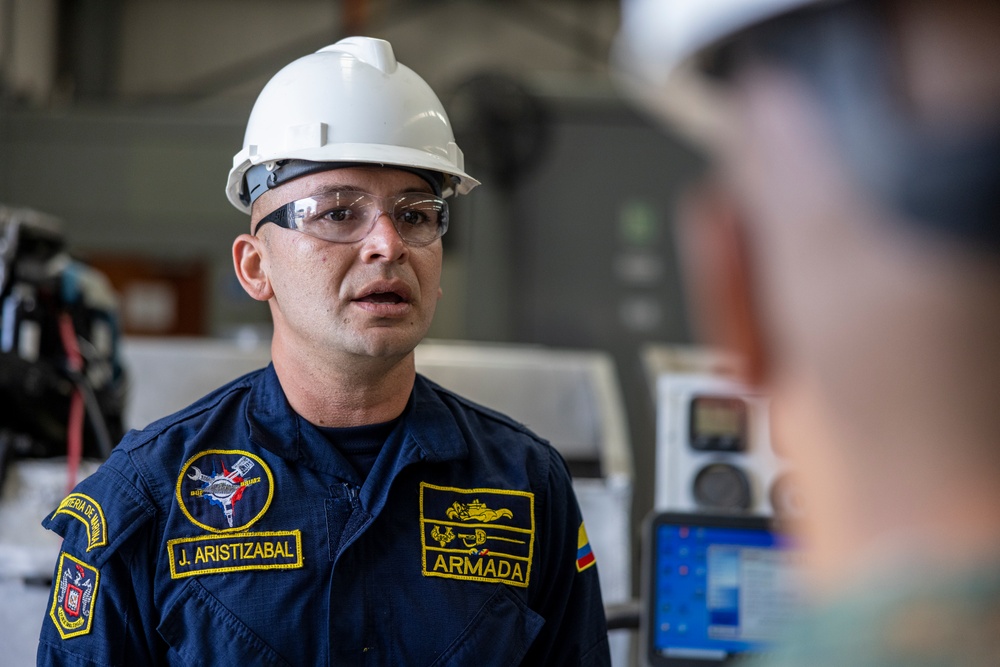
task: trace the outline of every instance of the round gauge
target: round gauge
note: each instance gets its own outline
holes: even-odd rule
[[[727,510],[746,510],[750,508],[752,503],[750,484],[746,474],[738,467],[725,463],[715,463],[707,466],[698,473],[693,482],[693,495],[699,506],[710,509]]]

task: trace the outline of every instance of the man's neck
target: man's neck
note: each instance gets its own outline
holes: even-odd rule
[[[1000,484],[1000,464],[994,450],[1000,419],[988,399],[997,392],[987,388],[997,372],[986,354],[973,354],[967,363],[954,353],[945,360],[946,346],[940,345],[933,367],[943,379],[914,381],[917,365],[912,363],[910,384],[888,389],[870,373],[868,382],[853,387],[865,400],[856,402],[827,400],[815,381],[786,379],[773,387],[775,409],[772,434],[790,451],[806,511],[800,526],[810,551],[809,562],[816,590],[823,596],[835,596],[860,584],[860,580],[883,575],[903,565],[914,568],[963,571],[1000,556]],[[940,373],[942,363],[946,369],[966,368],[974,362],[986,368],[979,386],[972,372],[963,372],[965,383]],[[885,373],[886,377],[904,377],[898,373]]]
[[[288,401],[294,411],[311,423],[320,426],[345,427],[387,422],[399,416],[408,402],[415,378],[415,365],[413,352],[401,358],[377,359],[351,357],[335,362],[329,359],[306,359],[299,355],[286,353],[276,344],[272,349],[272,358],[277,376]]]
[[[873,464],[864,469],[843,467],[844,477],[824,473],[822,482],[814,470],[803,471],[816,512],[810,519],[811,527],[807,535],[815,546],[813,569],[820,592],[830,596],[859,584],[858,576],[882,576],[904,567],[924,572],[961,571],[979,566],[1000,556],[1000,530],[996,518],[1000,509],[1000,491],[996,483],[997,467],[985,460],[977,465],[966,460],[960,442],[943,440],[944,445],[955,444],[955,456],[933,459],[928,448],[914,446],[913,456],[900,455],[893,465]],[[871,443],[871,449],[883,443]]]
[[[967,489],[937,488],[918,498],[924,500],[904,508],[895,506],[895,517],[889,517],[885,498],[898,490],[890,484],[877,498],[869,497],[868,512],[833,518],[821,517],[828,523],[816,527],[812,567],[816,594],[826,598],[835,598],[885,577],[949,577],[995,565],[1000,554],[1000,534],[996,520],[1000,504],[997,494],[980,485],[973,494]]]

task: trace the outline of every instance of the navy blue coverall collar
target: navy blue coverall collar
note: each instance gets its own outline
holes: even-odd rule
[[[342,478],[346,482],[355,481],[350,467],[338,452],[332,451],[328,441],[318,436],[312,429],[302,430],[300,418],[289,405],[272,363],[265,369],[259,382],[255,382],[245,408],[251,442],[287,460]],[[464,459],[468,457],[468,447],[452,414],[440,400],[432,382],[418,374],[402,419],[388,438],[369,478],[391,479],[405,466],[418,461],[437,462]]]

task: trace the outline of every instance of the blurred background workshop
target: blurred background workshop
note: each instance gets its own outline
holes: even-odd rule
[[[767,397],[741,386],[732,378],[737,360],[695,344],[671,226],[684,188],[704,170],[705,158],[689,144],[646,118],[623,97],[608,63],[623,9],[613,0],[0,0],[0,647],[5,665],[33,664],[39,626],[47,611],[58,537],[39,526],[73,484],[93,471],[127,429],[140,428],[269,360],[270,319],[267,306],[248,297],[234,275],[230,246],[247,222],[226,200],[222,182],[241,143],[249,109],[264,83],[281,66],[350,34],[390,40],[397,57],[422,76],[441,96],[469,170],[484,186],[453,202],[451,227],[444,238],[443,297],[428,338],[417,349],[417,371],[466,396],[510,415],[549,440],[568,462],[597,560],[616,665],[636,664],[644,518],[654,509],[754,519],[797,510],[784,461],[770,446]]]

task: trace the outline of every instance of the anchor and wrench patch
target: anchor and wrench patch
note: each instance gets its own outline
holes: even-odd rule
[[[283,570],[303,568],[302,539],[300,529],[253,532],[247,530],[265,514],[273,500],[274,488],[273,474],[263,460],[255,454],[241,450],[206,450],[192,457],[182,467],[176,484],[176,499],[184,515],[194,524],[213,534],[208,535],[180,536],[167,541],[167,551],[171,578],[176,579],[192,576],[255,570]]]
[[[274,483],[271,471],[261,458],[251,453],[239,450],[207,450],[192,457],[183,465],[176,486],[176,498],[183,513],[194,524],[212,533],[233,533],[244,531],[261,518],[267,510],[273,497]]]

